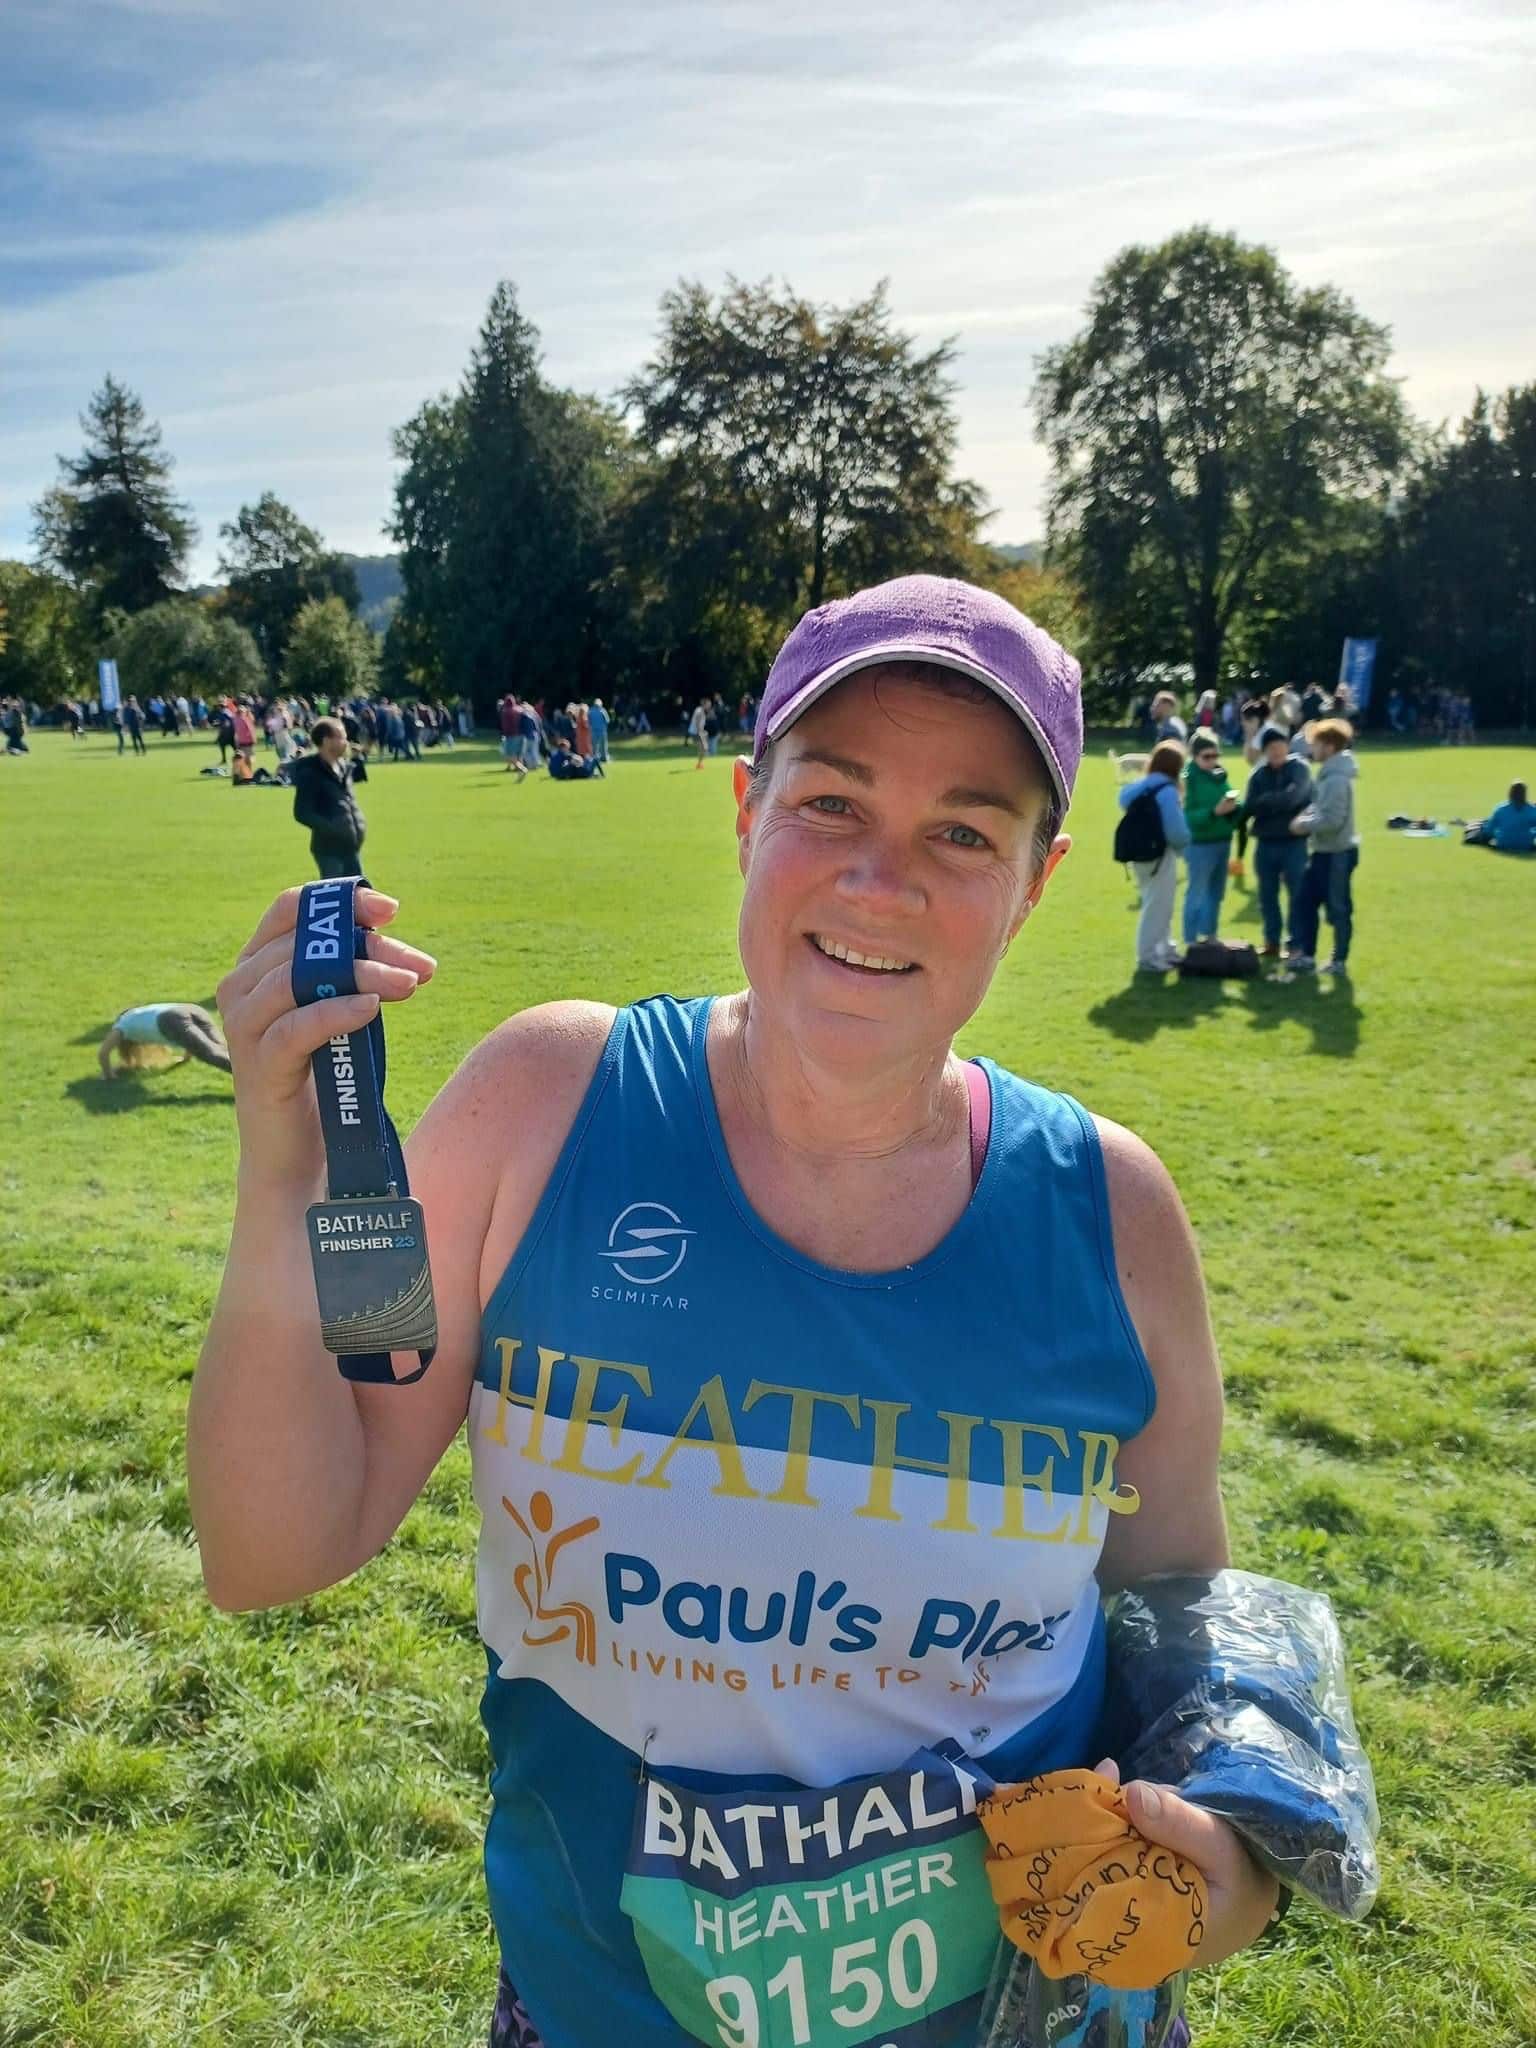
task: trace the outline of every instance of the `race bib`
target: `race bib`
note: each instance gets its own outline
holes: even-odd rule
[[[970,2039],[999,1943],[998,1922],[984,1865],[987,1843],[974,1813],[991,1780],[932,1751],[920,1751],[894,1771],[827,1790],[699,1794],[647,1775],[638,1801],[620,1904],[630,1917],[653,1992],[689,2035],[720,2048],[856,2048],[864,2042],[898,2048],[947,2048]]]

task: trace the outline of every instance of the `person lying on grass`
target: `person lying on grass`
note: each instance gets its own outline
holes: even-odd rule
[[[193,1389],[187,1449],[192,1505],[209,1593],[234,1611],[295,1601],[360,1569],[383,1548],[466,1423],[482,1520],[478,1581],[493,1778],[486,1870],[503,1968],[495,2041],[745,2044],[771,2005],[777,2042],[882,2041],[921,2009],[932,2045],[969,2043],[998,1932],[974,1824],[975,1784],[1092,1765],[1106,1667],[1100,1595],[1155,1573],[1216,1571],[1229,1557],[1218,1475],[1221,1384],[1196,1247],[1171,1178],[1140,1138],[1064,1096],[952,1049],[1071,847],[1062,827],[1083,746],[1078,665],[994,594],[920,575],[820,607],[791,632],[764,687],[751,758],[734,764],[743,989],[722,999],[552,1002],[512,1015],[472,1052],[412,1133],[408,1170],[426,1216],[440,1325],[436,1362],[411,1386],[351,1384],[320,1345],[303,1215],[326,1181],[309,1054],[431,983],[432,956],[391,933],[397,901],[360,888],[361,992],[295,1009],[290,980],[297,891],[270,906],[219,991],[234,1056],[242,1157],[230,1258]],[[1130,1785],[1127,1812],[1142,1836],[1196,1866],[1209,1893],[1198,1961],[1216,1964],[1254,1940],[1275,1909],[1278,1888],[1230,1826],[1166,1788]],[[839,1860],[881,1848],[884,1892]]]

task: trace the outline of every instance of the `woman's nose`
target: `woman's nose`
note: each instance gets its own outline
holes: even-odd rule
[[[927,902],[923,892],[913,877],[910,860],[897,850],[866,843],[843,865],[836,880],[836,892],[842,900],[867,912],[896,916],[920,915]]]

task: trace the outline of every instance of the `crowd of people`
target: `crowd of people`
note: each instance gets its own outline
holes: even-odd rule
[[[1202,696],[1191,735],[1172,691],[1151,700],[1156,737],[1144,772],[1119,791],[1123,821],[1116,845],[1135,875],[1141,902],[1136,938],[1136,968],[1160,975],[1178,967],[1185,957],[1172,938],[1179,855],[1187,872],[1182,931],[1186,947],[1217,938],[1227,881],[1243,875],[1246,843],[1251,838],[1263,933],[1262,955],[1297,973],[1347,974],[1354,924],[1353,881],[1359,858],[1353,725],[1338,709],[1348,698],[1341,685],[1326,717],[1305,718],[1306,699],[1285,688],[1239,707],[1238,718],[1248,776],[1241,797],[1231,785],[1211,715],[1215,693]],[[1325,914],[1333,935],[1332,958],[1319,966],[1316,943]]]

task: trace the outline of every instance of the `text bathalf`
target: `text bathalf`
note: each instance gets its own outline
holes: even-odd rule
[[[911,1404],[752,1380],[741,1403],[744,1412],[769,1399],[785,1402],[786,1448],[781,1482],[765,1495],[748,1482],[724,1380],[717,1374],[700,1385],[679,1427],[648,1469],[643,1451],[616,1465],[600,1466],[586,1462],[589,1425],[600,1426],[617,1446],[627,1417],[632,1392],[616,1390],[610,1406],[598,1407],[605,1374],[652,1398],[653,1382],[649,1366],[580,1356],[539,1344],[536,1383],[532,1393],[513,1392],[514,1370],[523,1339],[496,1338],[501,1370],[494,1419],[482,1429],[483,1438],[507,1446],[506,1422],[510,1405],[531,1412],[522,1455],[553,1470],[622,1486],[669,1488],[668,1467],[681,1450],[709,1453],[717,1464],[716,1495],[814,1508],[820,1504],[808,1485],[817,1409],[835,1407],[861,1432],[870,1417],[869,1493],[855,1516],[898,1523],[904,1518],[894,1504],[894,1475],[898,1469],[934,1474],[946,1480],[945,1512],[929,1526],[938,1531],[980,1534],[971,1516],[972,1450],[977,1431],[993,1430],[1001,1441],[1002,1518],[989,1534],[1002,1539],[1081,1544],[1097,1541],[1091,1517],[1095,1502],[1111,1514],[1134,1513],[1140,1502],[1134,1487],[1118,1487],[1113,1473],[1120,1440],[1109,1433],[935,1410],[947,1433],[947,1458],[942,1462],[906,1456],[898,1450],[898,1426]],[[546,1424],[561,1419],[550,1410],[556,1367],[565,1364],[575,1372],[559,1453],[546,1456]],[[1073,1507],[1049,1530],[1030,1529],[1024,1514],[1025,1496],[1034,1491],[1049,1507],[1058,1489],[1076,1495]],[[1041,1463],[1025,1470],[1026,1439]],[[708,1434],[690,1434],[701,1422]]]

